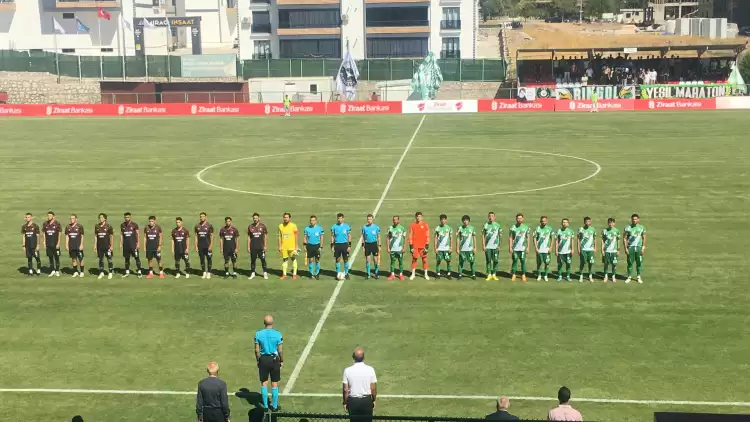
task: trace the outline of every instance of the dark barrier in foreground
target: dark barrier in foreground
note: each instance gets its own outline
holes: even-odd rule
[[[287,413],[277,413],[275,414],[267,414],[265,418],[264,422],[361,422],[378,421],[403,422],[485,422],[485,419],[452,417],[403,416],[371,416],[373,417],[323,414]],[[531,422],[541,421],[540,420],[522,419],[522,421]]]
[[[665,412],[656,412],[654,415],[654,421],[657,422],[750,422],[750,415],[734,414],[719,414],[697,413],[687,413]]]

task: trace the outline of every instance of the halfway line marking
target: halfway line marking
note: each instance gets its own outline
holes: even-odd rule
[[[144,390],[74,389],[13,388],[0,388],[0,392],[11,393],[46,393],[69,394],[101,394],[124,395],[195,395],[195,391]],[[673,405],[718,406],[750,407],[750,402],[691,401],[685,400],[646,400],[624,399],[588,398],[574,398],[573,402],[607,403],[612,404]],[[403,399],[472,400],[496,400],[498,396],[482,395],[415,395],[393,394],[378,394],[380,398]],[[281,393],[285,396],[292,397],[325,398],[340,398],[341,394],[325,393]],[[558,401],[555,397],[528,396],[509,396],[510,400],[529,401]]]
[[[338,281],[336,286],[317,324],[299,358],[284,388],[283,393],[287,394],[291,393],[293,387],[321,331],[324,324],[328,317],[346,279],[343,279]],[[378,201],[372,214],[376,216],[383,203],[402,164],[426,118],[425,114],[420,121],[412,136],[395,166],[387,183]],[[356,258],[361,248],[362,237],[360,237],[349,260],[350,268],[354,263]]]

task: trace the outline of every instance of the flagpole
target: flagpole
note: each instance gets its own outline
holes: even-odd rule
[[[165,18],[167,23],[167,39],[166,43],[167,55],[167,63],[168,77],[168,81],[171,81],[171,63],[170,48],[170,44],[172,36],[171,31],[171,26],[168,19],[169,19],[167,15]]]
[[[57,34],[57,30],[55,27],[55,23],[54,16],[51,17],[51,18],[53,22],[53,44],[55,52],[55,62],[57,78],[57,82],[59,83],[61,82],[59,66],[59,61],[57,40],[56,36]]]
[[[101,22],[101,17],[97,14],[98,37],[99,45],[100,69],[100,80],[104,79],[103,67],[102,46]]]
[[[125,81],[126,79],[126,70],[125,55],[127,50],[125,44],[126,40],[124,34],[124,25],[123,21],[124,19],[123,10],[121,4],[120,15],[120,20],[118,30],[118,54],[120,54],[122,63],[121,62],[122,72],[122,80]],[[120,43],[120,39],[122,39],[122,46]]]
[[[144,55],[145,67],[145,71],[146,81],[150,80],[149,79],[148,58],[147,54],[146,31],[146,27],[144,24],[142,27],[143,34],[141,35],[143,36],[142,41],[143,45],[142,46]],[[143,18],[144,23],[145,22],[145,18]]]

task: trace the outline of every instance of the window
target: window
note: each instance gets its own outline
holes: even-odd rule
[[[75,49],[69,48],[63,48],[62,51],[64,53],[75,53]]]
[[[271,53],[270,40],[255,40],[254,43],[254,48],[253,59],[272,59]]]
[[[321,9],[293,10],[283,9],[279,11],[279,28],[332,28],[341,26],[340,17],[340,9]]]
[[[428,38],[369,38],[367,41],[367,58],[421,58],[427,56],[428,44]]]
[[[152,0],[152,4],[155,8],[156,7],[160,6],[161,2],[161,0]]]
[[[443,18],[441,19],[448,21],[456,21],[460,19],[460,8],[458,7],[444,7],[443,10]]]
[[[100,49],[102,53],[106,52],[112,52],[115,50],[112,48],[102,48]]]
[[[280,40],[280,58],[319,58],[323,57],[330,58],[341,58],[341,40],[337,38],[333,39],[308,39]]]
[[[366,15],[366,27],[372,27],[425,26],[429,25],[428,12],[428,7],[379,7],[377,8],[368,8]]]
[[[271,33],[270,14],[266,11],[261,12],[252,12],[252,18],[251,33]]]
[[[63,19],[75,19],[75,14],[73,13],[63,13],[62,16]]]
[[[311,94],[317,94],[318,92],[318,85],[316,84],[310,84],[310,86],[309,90]]]
[[[456,37],[451,37],[442,39],[441,58],[460,58],[460,38]]]

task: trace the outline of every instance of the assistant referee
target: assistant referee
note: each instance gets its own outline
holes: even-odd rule
[[[343,405],[346,412],[353,416],[361,416],[352,420],[358,422],[371,422],[373,413],[375,407],[377,392],[376,385],[377,381],[374,368],[364,363],[365,355],[363,348],[357,347],[351,356],[354,360],[354,364],[346,368],[343,373]]]
[[[255,339],[255,354],[258,364],[262,401],[264,409],[269,409],[268,402],[268,381],[270,376],[272,387],[272,405],[270,409],[273,411],[279,411],[278,401],[279,397],[278,384],[280,380],[280,371],[283,365],[283,350],[282,346],[283,340],[281,333],[273,328],[274,319],[271,315],[264,316],[264,324],[265,328],[256,332]]]

